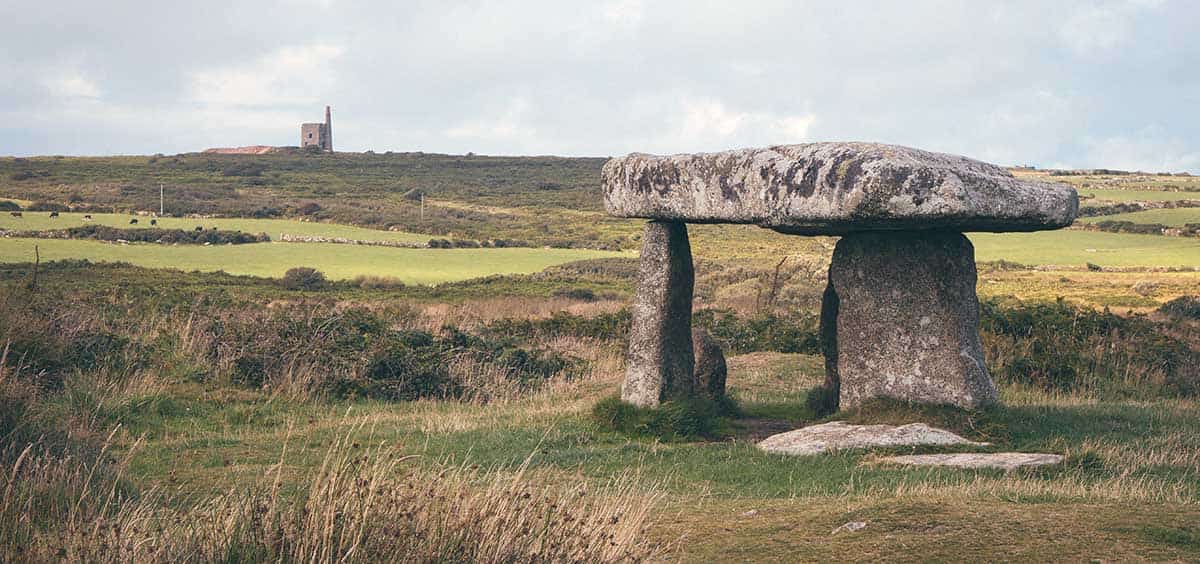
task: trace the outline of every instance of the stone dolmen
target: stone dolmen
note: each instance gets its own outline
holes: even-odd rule
[[[686,223],[731,223],[752,224],[793,235],[841,235],[834,251],[822,307],[821,326],[828,387],[835,391],[840,407],[852,407],[874,396],[974,408],[997,401],[997,392],[985,368],[978,330],[979,314],[973,246],[963,231],[1031,231],[1063,228],[1075,220],[1079,197],[1069,186],[1019,180],[1003,168],[967,158],[897,146],[868,143],[813,143],[711,153],[662,156],[635,154],[610,160],[602,169],[606,209],[614,216],[649,219],[644,238],[622,400],[642,407],[695,394],[691,324],[694,275]]]

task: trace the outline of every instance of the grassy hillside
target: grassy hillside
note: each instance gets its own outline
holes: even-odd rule
[[[195,154],[155,157],[64,157],[0,158],[0,197],[67,204],[92,211],[125,212],[159,210],[159,185],[164,185],[168,215],[205,214],[248,217],[254,213],[298,217],[385,229],[482,239],[502,237],[597,248],[630,245],[628,240],[615,241],[603,228],[608,220],[579,221],[550,212],[558,210],[598,211],[603,207],[599,189],[599,171],[604,159],[587,158],[454,156],[417,153],[390,154],[348,153],[324,154],[221,155]],[[426,194],[424,212],[419,198]]]
[[[230,218],[182,218],[164,217],[156,219],[158,228],[192,230],[197,227],[251,233],[265,233],[276,241],[283,234],[374,241],[397,241],[419,243],[427,242],[432,236],[394,231],[385,231],[338,224],[284,219]],[[83,213],[62,212],[59,217],[50,218],[48,212],[24,212],[21,217],[15,217],[10,214],[0,214],[0,230],[34,231],[64,229],[89,224],[105,225],[118,228],[143,229],[152,227],[150,223],[152,218],[132,216],[128,214],[92,213],[90,221],[83,221]],[[138,219],[138,224],[130,224],[131,219]]]

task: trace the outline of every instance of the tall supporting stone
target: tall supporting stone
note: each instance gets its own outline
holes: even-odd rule
[[[823,318],[832,317],[835,328],[825,327],[824,333],[836,335],[836,341],[825,345],[828,353],[833,350],[832,366],[827,367],[827,383],[839,391],[839,408],[853,407],[872,397],[886,397],[922,403],[941,403],[973,408],[995,402],[998,394],[985,368],[978,330],[979,317],[973,245],[962,233],[939,231],[853,233],[842,238],[835,249],[830,270],[830,293],[827,289]]]
[[[641,407],[651,407],[669,399],[692,396],[694,359],[691,329],[694,272],[686,225],[682,222],[652,221],[647,224],[643,239],[636,296],[632,311],[626,378],[621,391],[622,400]]]

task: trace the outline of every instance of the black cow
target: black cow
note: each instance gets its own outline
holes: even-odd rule
[[[22,212],[14,211],[9,214],[13,217],[23,217],[23,216]]]
[[[92,216],[93,215],[87,214],[83,216],[82,220],[86,221],[90,221],[93,219]]]
[[[150,225],[155,226],[157,225],[157,220],[155,219],[151,219],[150,221]]]
[[[52,211],[49,213],[49,217],[52,218],[59,217],[59,212],[55,211]]]
[[[138,219],[134,218],[135,219],[131,219],[129,222],[130,225],[138,224]]]
[[[195,229],[195,231],[199,232],[203,231],[203,227],[201,226],[196,226]]]

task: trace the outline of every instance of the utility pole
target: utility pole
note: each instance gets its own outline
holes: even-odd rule
[[[424,216],[425,206],[425,196],[423,192],[421,193],[421,197],[420,204],[421,202],[420,213],[420,219],[423,223]]]
[[[162,183],[160,183],[160,210],[159,215],[160,217],[164,215],[164,188]]]

